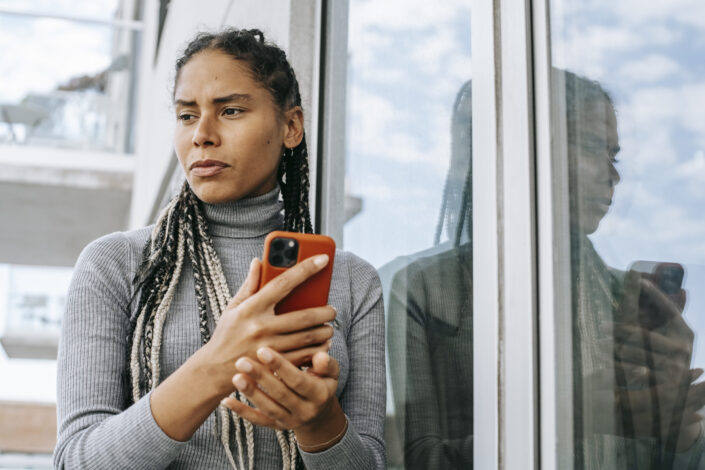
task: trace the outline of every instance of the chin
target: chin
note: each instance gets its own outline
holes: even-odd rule
[[[240,199],[242,198],[242,196],[232,191],[225,191],[223,188],[213,187],[218,185],[194,185],[190,183],[192,190],[199,200],[205,203],[212,204],[216,204],[228,202]]]

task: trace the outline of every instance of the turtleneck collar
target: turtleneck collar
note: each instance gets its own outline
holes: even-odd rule
[[[239,238],[254,238],[265,235],[274,230],[279,230],[283,228],[283,204],[279,199],[280,191],[278,185],[275,189],[263,195],[225,203],[215,204],[203,203],[204,213],[209,226],[209,234],[216,237]]]

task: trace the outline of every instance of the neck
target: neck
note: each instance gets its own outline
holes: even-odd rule
[[[279,200],[280,192],[278,187],[263,195],[217,204],[202,203],[205,216],[209,226],[209,233],[215,237],[238,238],[255,238],[263,236],[274,230],[283,229],[283,203]]]

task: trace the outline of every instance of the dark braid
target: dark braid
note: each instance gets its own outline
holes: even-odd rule
[[[472,241],[472,132],[471,81],[466,81],[456,95],[451,122],[451,155],[449,168],[443,191],[441,207],[434,237],[434,245],[439,245],[444,226],[447,230],[449,239],[453,241],[453,246],[459,246],[462,238],[463,231],[466,231],[469,240]]]

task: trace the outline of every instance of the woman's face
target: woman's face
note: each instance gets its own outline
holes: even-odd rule
[[[586,234],[590,234],[596,231],[599,225],[611,206],[615,186],[621,180],[615,166],[616,155],[619,151],[619,146],[616,117],[613,106],[606,100],[601,100],[585,108],[581,117],[580,130],[577,137],[578,141],[569,146],[569,151],[574,152],[574,156],[577,167],[577,198],[578,205],[576,214],[581,231]]]
[[[292,149],[302,140],[303,120],[301,109],[297,107],[282,113],[274,103],[271,93],[252,78],[247,64],[219,51],[207,50],[194,55],[182,68],[175,87],[174,100],[177,122],[174,139],[175,151],[192,189],[199,199],[208,203],[221,203],[264,194],[275,188],[277,169],[284,146]]]

